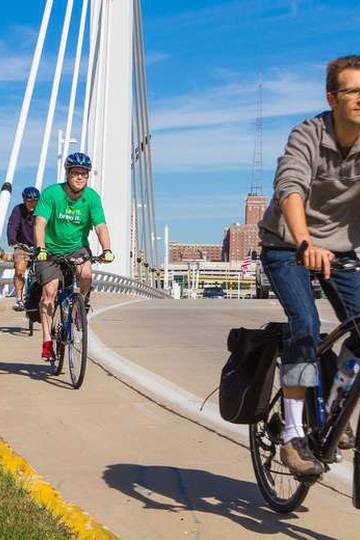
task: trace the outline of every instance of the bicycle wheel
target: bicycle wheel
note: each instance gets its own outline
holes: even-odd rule
[[[71,298],[71,305],[68,334],[68,357],[71,381],[74,388],[79,389],[84,379],[87,360],[87,321],[84,300],[82,296],[78,293],[74,293]]]
[[[278,363],[275,373],[272,397],[267,419],[251,425],[249,429],[251,456],[257,483],[264,498],[272,509],[279,513],[288,513],[296,509],[302,502],[306,496],[310,487],[309,483],[300,482],[294,478],[286,466],[282,464],[280,457],[281,435],[284,425],[283,399],[279,379],[279,365]]]
[[[52,319],[51,332],[51,337],[55,354],[55,358],[50,361],[51,371],[53,375],[59,375],[62,371],[64,361],[65,349],[65,345],[63,337],[63,315],[61,305],[57,304],[55,307],[54,314]]]
[[[359,417],[357,428],[355,443],[355,450],[353,456],[353,480],[352,501],[353,505],[356,509],[360,509],[360,419]]]

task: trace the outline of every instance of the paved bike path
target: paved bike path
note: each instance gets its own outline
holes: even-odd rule
[[[65,375],[58,379],[50,376],[38,357],[40,341],[38,330],[33,338],[27,337],[22,316],[0,306],[1,349],[0,354],[0,434],[43,475],[58,489],[66,500],[71,501],[88,511],[124,540],[192,539],[225,540],[236,538],[258,538],[271,535],[277,538],[314,538],[324,540],[342,538],[357,538],[358,513],[353,509],[347,493],[322,486],[316,487],[307,499],[301,512],[285,517],[274,515],[263,502],[255,484],[247,450],[160,407],[124,385],[96,365],[90,363],[84,386],[78,391],[72,390]],[[185,312],[184,303],[175,303],[169,308],[159,302],[147,301],[107,312],[92,322],[93,328],[106,343],[132,360],[141,363],[192,391],[202,391],[214,385],[216,368],[202,360],[211,356],[217,336],[211,333],[216,321],[226,316],[226,324],[235,322],[235,311],[229,316],[225,305],[209,304],[208,331],[203,331],[206,315],[190,310]],[[99,307],[121,299],[104,295],[95,301]],[[176,316],[171,330],[162,326],[164,319]],[[178,309],[182,314],[166,313],[166,309]],[[203,379],[201,389],[195,381],[199,377]],[[214,353],[223,351],[223,343]],[[256,323],[256,317],[250,313],[249,317]],[[160,364],[166,364],[167,356],[166,374]],[[159,356],[160,348],[167,349]]]

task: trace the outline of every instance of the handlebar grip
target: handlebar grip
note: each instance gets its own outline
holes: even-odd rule
[[[303,257],[305,252],[309,246],[309,244],[305,239],[300,245],[297,250],[296,257],[298,265],[299,264],[303,264]]]

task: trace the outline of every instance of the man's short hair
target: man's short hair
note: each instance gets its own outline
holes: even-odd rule
[[[341,72],[346,69],[360,69],[360,55],[349,55],[335,59],[328,63],[327,68],[326,88],[327,92],[332,93],[339,91],[339,82],[338,77]]]

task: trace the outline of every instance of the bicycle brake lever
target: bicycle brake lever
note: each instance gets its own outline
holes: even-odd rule
[[[305,252],[309,246],[309,244],[305,239],[300,245],[297,250],[296,253],[296,258],[297,264],[303,264],[303,257]]]

